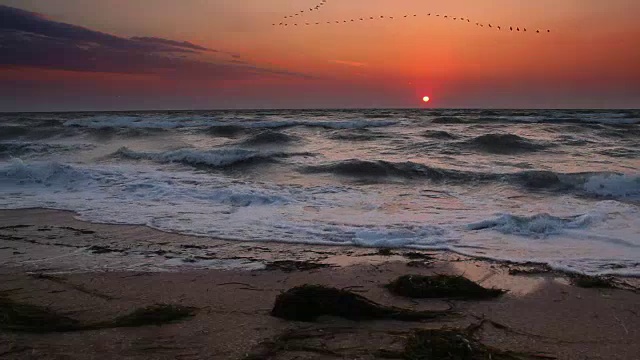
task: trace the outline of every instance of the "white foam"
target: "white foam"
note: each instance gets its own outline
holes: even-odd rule
[[[479,222],[468,225],[468,230],[476,230],[491,229],[506,234],[512,234],[524,236],[543,237],[559,234],[568,229],[584,228],[589,226],[596,216],[587,214],[578,216],[571,218],[563,218],[552,216],[548,214],[538,214],[530,217],[507,214],[503,214],[496,218]]]
[[[586,192],[596,195],[601,196],[617,198],[640,199],[640,175],[612,174],[608,175],[595,175],[588,178],[583,187]]]
[[[640,274],[640,265],[635,265],[640,257],[640,210],[637,206],[616,201],[577,200],[571,196],[548,199],[538,204],[526,204],[518,211],[478,222],[505,202],[495,201],[486,193],[459,196],[454,206],[450,197],[441,198],[402,196],[398,197],[387,190],[370,187],[285,185],[231,178],[220,174],[171,169],[159,164],[103,164],[87,165],[37,161],[30,162],[17,160],[0,164],[0,208],[45,207],[77,211],[81,219],[98,222],[124,224],[143,224],[160,230],[235,240],[275,241],[295,243],[433,249],[447,249],[470,255],[507,260],[544,262],[559,267],[569,267],[577,271],[596,273],[613,272]],[[551,215],[542,213],[541,208],[548,209]]]

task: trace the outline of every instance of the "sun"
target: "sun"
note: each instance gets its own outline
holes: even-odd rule
[[[428,103],[430,101],[430,97],[428,96],[424,96],[422,100],[424,101],[422,102]]]

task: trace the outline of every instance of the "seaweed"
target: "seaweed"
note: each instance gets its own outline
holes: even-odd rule
[[[12,300],[6,297],[0,296],[0,329],[9,331],[35,333],[64,332],[80,330],[82,327],[78,321],[61,314],[47,307],[18,302]]]
[[[284,260],[282,261],[277,261],[271,262],[266,264],[266,270],[279,270],[287,273],[297,271],[306,271],[324,268],[331,266],[328,264],[315,263],[310,261],[300,261]]]
[[[349,291],[318,285],[301,285],[293,288],[277,296],[271,315],[277,317],[288,320],[311,322],[324,315],[336,316],[352,320],[392,319],[406,321],[418,321],[437,318],[449,315],[450,311],[415,311],[382,305],[374,302],[362,296]]]
[[[261,342],[256,350],[244,357],[243,360],[264,360],[276,357],[279,353],[288,352],[305,352],[331,356],[332,357],[342,357],[340,353],[331,350],[325,347],[314,346],[308,342],[329,336],[333,336],[336,329],[332,329],[333,331],[326,331],[322,329],[290,329],[272,339]]]
[[[112,321],[100,324],[100,327],[105,327],[109,328],[118,327],[136,327],[150,325],[159,325],[176,322],[176,321],[191,317],[195,315],[195,308],[178,305],[157,304],[138,309],[129,314],[118,317]]]
[[[404,350],[400,352],[384,351],[381,355],[386,358],[395,358],[411,360],[431,359],[446,360],[518,360],[526,357],[512,352],[500,350],[483,344],[474,339],[466,332],[453,329],[431,329],[429,330],[419,330],[414,333],[407,339]]]
[[[430,276],[414,275],[405,275],[399,277],[388,284],[386,286],[391,292],[399,296],[415,298],[455,298],[469,300],[476,300],[494,298],[500,296],[506,292],[500,289],[487,289],[466,278],[461,276],[441,275]]]
[[[586,288],[592,288],[611,289],[618,288],[613,278],[602,276],[593,276],[581,275],[577,275],[572,278],[572,284],[579,287]]]
[[[196,309],[184,306],[159,304],[137,309],[129,314],[118,317],[113,320],[90,324],[83,324],[77,320],[61,314],[47,307],[18,302],[5,297],[0,296],[0,330],[16,332],[35,333],[70,332],[77,331],[124,327],[137,327],[149,325],[160,325],[173,322],[194,316]]]
[[[416,260],[420,259],[427,260],[434,260],[433,256],[429,254],[418,252],[407,252],[403,254],[403,256],[411,260]]]

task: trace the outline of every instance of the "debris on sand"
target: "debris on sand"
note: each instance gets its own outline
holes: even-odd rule
[[[50,308],[25,303],[17,302],[5,297],[0,296],[0,330],[5,330],[9,331],[35,333],[62,332],[79,330],[81,327],[78,321],[60,314]]]
[[[500,289],[487,289],[466,278],[461,276],[441,275],[430,276],[414,275],[405,275],[399,277],[385,286],[393,293],[400,296],[415,298],[453,298],[469,300],[474,300],[494,298],[500,296],[506,292]]]
[[[160,325],[174,322],[194,316],[196,309],[179,305],[155,305],[138,309],[129,314],[115,318],[114,320],[90,324],[83,324],[76,320],[61,314],[49,308],[15,301],[5,297],[0,296],[0,330],[17,332],[38,333],[66,332],[124,327],[136,327],[150,325]]]
[[[418,252],[407,252],[401,255],[411,260],[421,260],[419,259],[426,260],[435,260],[435,258],[430,254]]]
[[[522,357],[515,353],[501,350],[487,346],[477,341],[465,332],[459,330],[447,329],[434,329],[430,330],[418,330],[408,338],[403,352],[383,351],[378,355],[386,358],[409,359],[428,359],[451,360],[516,360],[526,358]]]
[[[390,256],[394,255],[393,251],[391,249],[387,248],[381,248],[380,250],[379,248],[377,255],[384,256]]]
[[[265,269],[269,271],[274,270],[279,270],[287,273],[297,271],[307,271],[330,267],[332,265],[326,264],[318,263],[307,261],[302,261],[285,260],[281,261],[276,261],[267,263]]]
[[[447,311],[416,311],[380,305],[362,296],[349,291],[318,285],[301,285],[293,288],[277,296],[271,315],[288,320],[312,322],[321,316],[337,316],[352,320],[391,319],[407,321],[418,321],[446,316],[451,313]]]
[[[610,277],[600,276],[577,275],[572,278],[571,283],[576,286],[584,288],[593,288],[610,289],[619,288],[615,283],[614,279]]]

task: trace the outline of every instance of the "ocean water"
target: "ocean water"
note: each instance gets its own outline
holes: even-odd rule
[[[544,262],[558,269],[595,274],[640,275],[640,111],[498,110],[341,110],[275,111],[239,111],[0,114],[0,209],[39,207],[72,210],[82,219],[102,223],[141,224],[166,231],[241,241],[342,245],[445,250],[477,257],[524,262]]]

